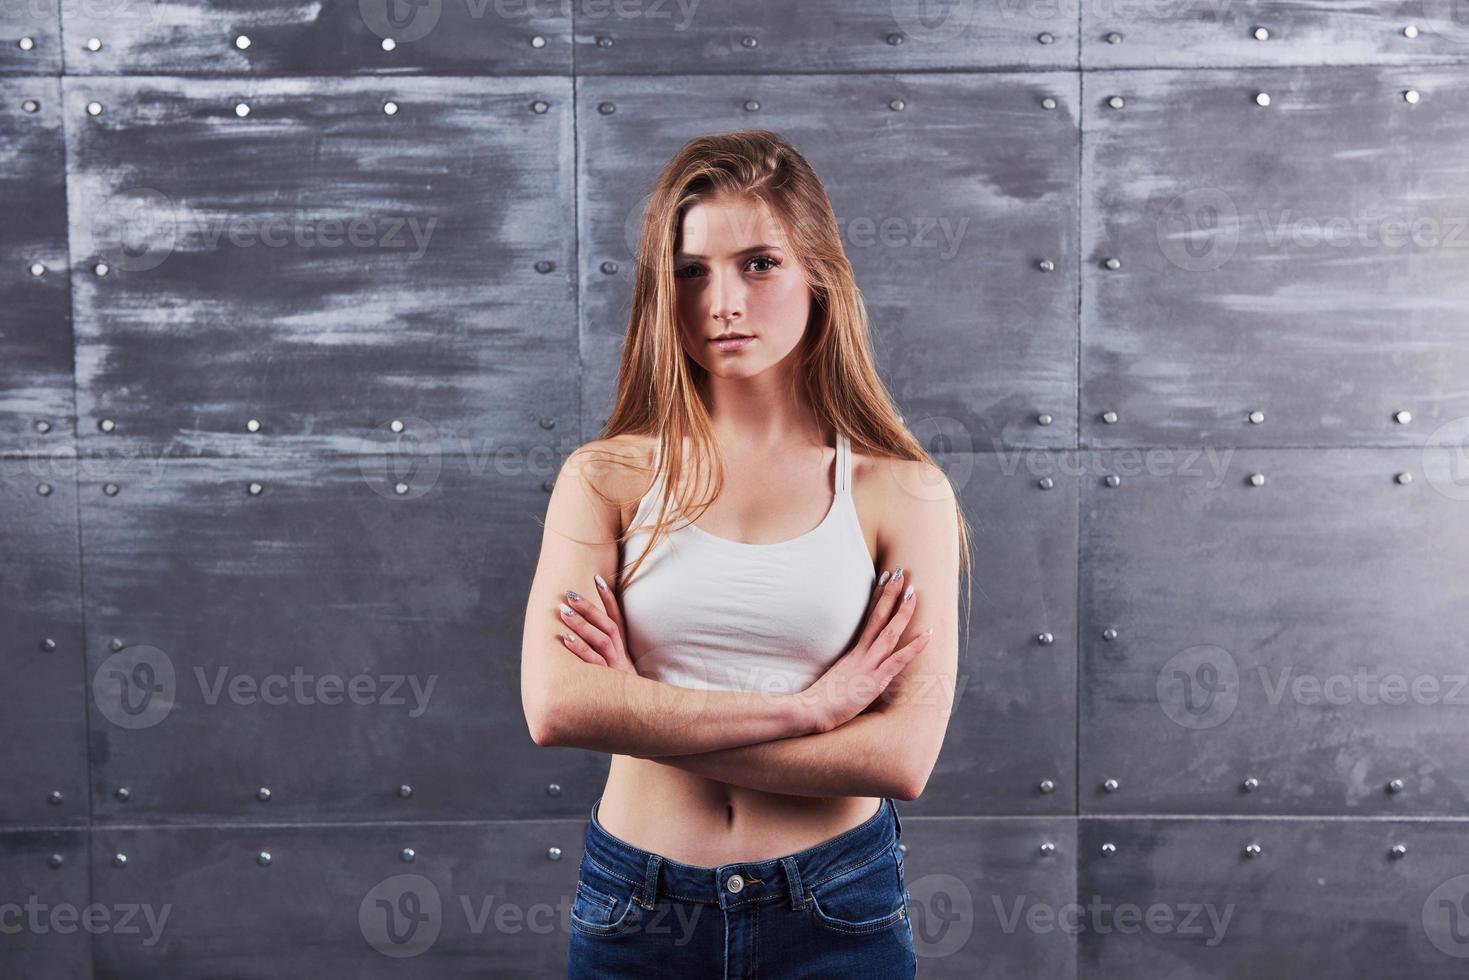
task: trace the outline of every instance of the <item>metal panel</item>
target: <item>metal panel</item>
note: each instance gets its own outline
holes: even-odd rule
[[[58,0],[26,0],[0,4],[0,54],[0,74],[60,74],[62,62]],[[7,104],[2,112],[10,111],[16,92],[7,85]],[[6,143],[11,134],[5,133]],[[11,172],[8,165],[4,173]]]
[[[1358,814],[1463,814],[1469,801],[1469,763],[1462,750],[1469,733],[1469,681],[1464,656],[1469,617],[1463,594],[1469,575],[1469,525],[1462,519],[1467,487],[1445,480],[1455,462],[1446,450],[1248,450],[1219,454],[1156,449],[1096,453],[1097,470],[1083,474],[1082,513],[1080,804],[1082,812]],[[1121,476],[1116,488],[1102,483],[1107,472]],[[1101,784],[1111,777],[1119,783],[1110,793]]]
[[[968,598],[960,588],[960,654],[955,701],[944,745],[922,797],[903,804],[904,812],[927,815],[1071,813],[1075,810],[1075,729],[1069,721],[1076,713],[1076,599],[1077,493],[1073,462],[1051,452],[1008,455],[992,453],[940,454],[934,458],[944,467],[970,522],[973,580]],[[1054,486],[1043,490],[1038,482],[1049,477]],[[972,601],[966,626],[966,603]]]
[[[211,0],[150,0],[146,2],[99,3],[94,0],[62,0],[67,74],[211,74],[250,75],[432,72],[499,75],[569,73],[571,66],[571,17],[566,3],[489,1],[398,3],[393,0],[324,0],[306,5],[285,0],[252,0],[245,4]]]
[[[597,432],[611,408],[617,366],[628,323],[635,249],[645,200],[662,164],[685,140],[699,133],[750,126],[782,133],[808,157],[826,184],[871,319],[878,367],[912,426],[927,418],[956,433],[955,451],[1025,445],[1058,448],[1074,444],[1077,155],[1077,75],[1034,72],[1022,75],[790,76],[578,79],[578,189],[585,432]],[[853,133],[862,133],[862,153],[852,153]],[[1056,265],[1049,274],[1038,267],[1047,258]],[[1050,426],[1036,423],[1042,412],[1054,419]]]
[[[1139,67],[1396,64],[1465,60],[1469,45],[1469,11],[1460,0],[1429,0],[1425,3],[1393,4],[1342,4],[1300,0],[1218,0],[1204,3],[1148,4],[1122,2],[1083,6],[1081,56],[1085,69]]]
[[[66,202],[64,182],[64,143],[59,81],[53,78],[25,77],[5,80],[5,98],[0,106],[0,198],[7,215],[0,225],[0,366],[0,454],[74,455],[71,322],[68,277]]]
[[[576,74],[649,74],[758,73],[1076,68],[1078,64],[1078,3],[1066,0],[1036,4],[929,3],[924,0],[889,0],[879,3],[853,3],[849,0],[804,0],[800,3],[620,3],[609,0],[577,0],[576,21]]]
[[[0,649],[5,668],[6,704],[0,715],[0,765],[5,792],[0,792],[0,826],[85,824],[88,812],[87,773],[86,686],[78,557],[77,512],[73,460],[37,459],[0,461],[0,551],[5,566],[0,574]]]
[[[3,940],[0,944],[0,976],[12,979],[65,977],[74,980],[91,977],[93,934],[100,929],[115,928],[126,909],[93,909],[90,900],[87,839],[84,830],[0,830],[0,906],[4,910]]]
[[[919,976],[927,980],[1007,980],[1018,977],[1070,980],[1076,976],[1076,942],[1060,916],[1071,902],[1076,888],[1076,820],[1072,818],[909,818],[912,804],[899,803],[907,890]]]
[[[1403,821],[1363,820],[1293,821],[1243,818],[1200,821],[1108,818],[1081,821],[1077,901],[1083,909],[1078,938],[1082,979],[1166,977],[1182,980],[1247,977],[1268,980],[1326,977],[1395,977],[1434,980],[1463,977],[1469,946],[1463,930],[1463,907],[1469,888],[1469,838],[1463,821]],[[1400,859],[1390,853],[1397,843],[1407,848]],[[1116,853],[1102,856],[1103,843],[1113,843]],[[1258,856],[1245,854],[1249,844],[1259,845]]]
[[[370,452],[373,431],[397,418],[454,451],[482,453],[505,443],[522,447],[544,441],[543,425],[574,418],[577,392],[558,381],[575,361],[570,80],[564,79],[335,79],[235,81],[163,78],[67,78],[69,194],[77,316],[77,378],[82,445],[97,453],[166,454]]]
[[[418,446],[411,456],[312,461],[248,459],[130,461],[110,497],[94,478],[81,486],[93,725],[95,819],[98,823],[311,820],[410,820],[578,814],[600,791],[605,768],[584,751],[539,751],[529,738],[519,701],[519,653],[526,580],[540,539],[547,473],[555,468],[549,433],[543,452],[522,460],[437,456]],[[556,631],[554,610],[546,610],[547,635]]]
[[[96,943],[98,977],[195,976],[206,966],[211,975],[247,980],[299,976],[374,978],[545,978],[565,973],[570,910],[585,826],[577,821],[442,824],[98,829],[93,838],[94,882],[97,901],[114,906],[129,904],[154,912],[152,924],[144,918],[138,935],[99,934]],[[547,859],[551,847],[560,847],[560,860]],[[124,867],[113,863],[119,853],[127,858]]]
[[[1415,68],[1087,73],[1085,86],[1082,311],[1082,434],[1085,445],[1419,445],[1427,418],[1469,416],[1469,349],[1463,342],[1463,311],[1468,305],[1469,110],[1462,99],[1463,69]],[[1394,420],[1402,409],[1421,420],[1407,426]],[[1417,105],[1403,101],[1407,89],[1422,94]],[[1268,108],[1255,103],[1257,92],[1270,95]],[[1118,413],[1114,424],[1100,420],[1107,410]]]

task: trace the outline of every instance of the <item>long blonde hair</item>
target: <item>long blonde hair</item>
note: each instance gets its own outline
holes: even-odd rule
[[[696,387],[706,371],[684,352],[679,339],[673,259],[684,212],[696,203],[722,193],[761,199],[779,220],[787,241],[806,273],[813,297],[811,314],[792,377],[798,393],[818,416],[849,436],[854,452],[934,463],[931,457],[908,430],[876,370],[871,348],[869,323],[825,188],[804,156],[779,135],[766,130],[742,130],[694,137],[683,145],[662,170],[647,201],[642,225],[629,323],[618,374],[614,405],[599,438],[631,434],[659,439],[663,488],[649,542],[623,578],[631,578],[661,535],[683,516],[695,521],[723,487],[723,466],[706,407]],[[712,490],[690,516],[676,510],[672,491],[682,476],[685,439],[698,459],[713,460]],[[969,526],[955,494],[962,571],[970,575]]]

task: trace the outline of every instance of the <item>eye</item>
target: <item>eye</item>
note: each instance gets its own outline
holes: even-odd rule
[[[674,276],[676,279],[681,278],[692,278],[692,273],[696,273],[700,267],[696,264],[690,264],[674,270]]]
[[[763,262],[771,264],[769,269],[758,269],[754,271],[761,272],[770,271],[779,266],[780,262],[776,259],[767,255],[759,255],[751,257],[750,262]]]

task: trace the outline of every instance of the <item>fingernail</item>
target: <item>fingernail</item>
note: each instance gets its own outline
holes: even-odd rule
[[[568,591],[564,594],[568,599],[574,602],[577,601],[581,601],[581,596],[577,593],[573,591]]]
[[[891,572],[887,571],[884,571],[878,581],[876,586],[881,587],[885,585],[891,576]]]
[[[602,590],[610,591],[610,588],[600,574],[595,574],[594,577],[597,584]]]
[[[564,616],[568,616],[572,615],[573,611],[566,603],[559,603],[559,609]]]
[[[914,594],[914,587],[910,585],[903,594],[903,601],[910,601]]]
[[[893,574],[893,578],[896,579],[901,578],[903,573],[903,569],[900,565]]]

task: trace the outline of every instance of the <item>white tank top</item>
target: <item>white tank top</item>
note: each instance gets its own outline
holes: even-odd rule
[[[834,501],[820,525],[798,537],[770,544],[743,543],[710,534],[683,517],[660,540],[619,595],[625,638],[638,675],[686,688],[795,694],[809,686],[849,649],[860,633],[876,576],[851,495],[852,452],[846,435],[838,432],[834,470]],[[640,502],[619,558],[624,575],[647,544],[663,479],[661,474]]]

